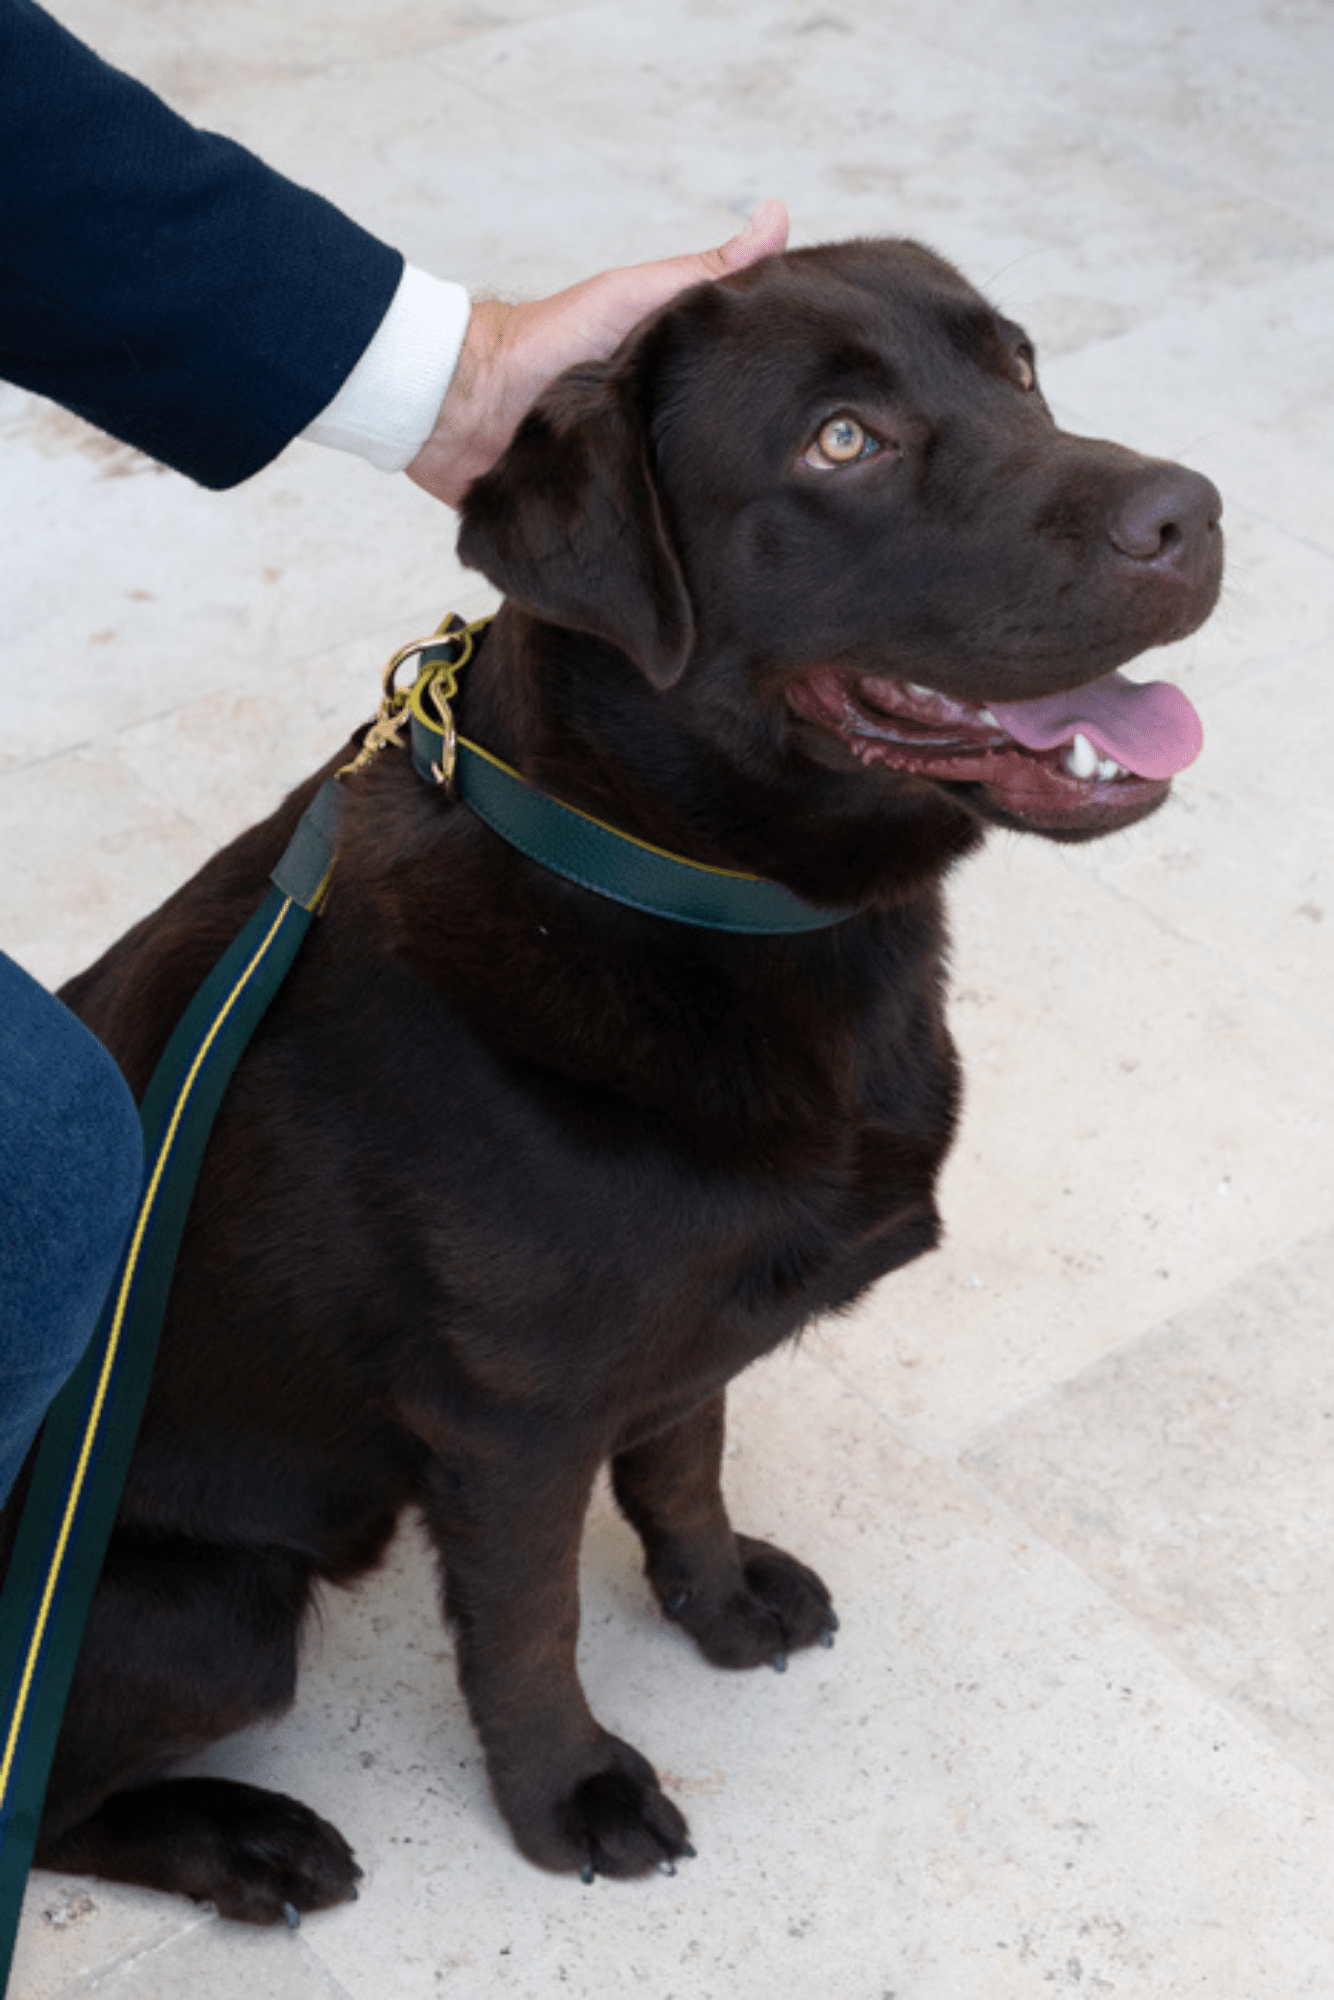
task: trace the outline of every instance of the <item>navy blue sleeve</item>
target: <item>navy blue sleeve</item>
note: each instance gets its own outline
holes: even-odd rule
[[[0,377],[50,398],[207,487],[233,486],[272,460],[335,395],[383,319],[402,273],[402,257],[316,195],[291,183],[233,142],[191,127],[142,86],[102,61],[30,0],[0,0]]]

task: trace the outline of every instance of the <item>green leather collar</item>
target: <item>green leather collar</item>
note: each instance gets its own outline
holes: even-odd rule
[[[508,844],[549,870],[596,893],[651,914],[698,927],[755,935],[795,934],[827,928],[846,920],[853,911],[817,909],[780,885],[758,877],[698,864],[627,835],[531,786],[519,773],[481,746],[457,734],[449,704],[456,692],[456,674],[472,655],[473,643],[483,621],[473,627],[453,627],[419,649],[421,672],[408,697],[413,764],[425,781],[445,786]]]

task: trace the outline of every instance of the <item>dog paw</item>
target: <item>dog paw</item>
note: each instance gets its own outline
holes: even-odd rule
[[[256,1791],[252,1810],[241,1823],[229,1827],[218,1848],[219,1877],[206,1894],[222,1915],[256,1924],[297,1926],[301,1915],[355,1899],[362,1872],[341,1832],[307,1806],[284,1795]]]
[[[290,1797],[226,1779],[196,1778],[164,1781],[111,1796],[88,1818],[39,1849],[40,1865],[176,1892],[213,1905],[226,1918],[258,1925],[297,1924],[301,1915],[354,1898],[361,1871],[341,1833],[309,1808]]]
[[[736,1539],[741,1567],[740,1579],[727,1589],[706,1591],[681,1580],[659,1586],[664,1612],[690,1634],[706,1658],[716,1666],[739,1669],[769,1664],[783,1671],[790,1652],[816,1644],[831,1645],[838,1626],[829,1591],[816,1573],[779,1548],[740,1534]]]
[[[671,1873],[676,1860],[693,1855],[685,1818],[660,1787],[651,1764],[617,1737],[605,1736],[595,1752],[597,1763],[572,1783],[566,1778],[548,1799],[536,1798],[528,1785],[523,1801],[501,1801],[521,1849],[543,1867],[580,1874],[587,1883],[599,1876],[628,1879],[660,1869]]]

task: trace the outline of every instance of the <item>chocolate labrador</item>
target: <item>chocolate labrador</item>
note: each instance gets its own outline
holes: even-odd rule
[[[1194,472],[1059,430],[1042,398],[1029,340],[937,256],[907,241],[865,241],[794,252],[685,295],[641,327],[606,364],[572,369],[541,398],[499,465],[467,493],[459,549],[506,597],[460,687],[461,728],[538,792],[723,881],[760,876],[810,919],[792,930],[657,915],[523,852],[390,745],[348,777],[334,894],[235,1077],[199,1182],[168,1314],[158,1372],[63,1728],[39,1851],[40,1864],[179,1891],[261,1924],[349,1897],[359,1872],[342,1835],[298,1802],[248,1785],[168,1774],[181,1758],[292,1700],[301,1626],[320,1583],[347,1584],[376,1564],[404,1507],[419,1509],[437,1550],[463,1688],[499,1807],[524,1854],[549,1869],[630,1877],[689,1852],[685,1822],[642,1755],[597,1723],[576,1676],[580,1526],[600,1466],[643,1543],[652,1593],[713,1664],[749,1668],[828,1638],[835,1622],[825,1584],[790,1554],[733,1530],[720,1487],[726,1383],[744,1367],[937,1242],[933,1186],[955,1124],[958,1078],[943,1006],[943,878],[996,825],[1074,842],[1131,824],[1158,806],[1200,740],[1194,710],[1173,688],[1136,686],[1115,670],[1205,620],[1221,582],[1218,494]],[[141,1088],[194,985],[254,908],[315,779],[72,982],[65,995]]]

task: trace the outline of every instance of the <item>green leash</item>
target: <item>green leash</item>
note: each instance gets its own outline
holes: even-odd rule
[[[332,867],[340,802],[332,780],[317,795],[272,876],[275,885],[195,996],[174,1032],[141,1103],[146,1162],[144,1190],[131,1235],[90,1347],[47,1415],[0,1607],[0,1995],[7,1986],[20,1910],[61,1717],[144,1407],[176,1256],[210,1129],[235,1066],[280,985],[319,907]]]

